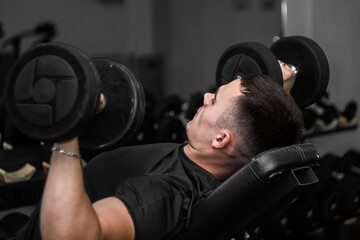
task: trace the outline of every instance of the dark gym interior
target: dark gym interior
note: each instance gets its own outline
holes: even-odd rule
[[[185,125],[202,105],[204,93],[216,91],[216,71],[220,57],[227,47],[244,42],[257,42],[269,47],[281,38],[292,36],[304,36],[315,41],[326,54],[330,73],[326,92],[313,103],[302,110],[304,125],[304,142],[312,144],[321,158],[320,165],[323,170],[313,169],[319,182],[305,190],[294,204],[280,201],[273,203],[278,206],[250,224],[239,223],[236,234],[226,239],[328,239],[351,240],[360,239],[360,133],[357,127],[360,82],[358,78],[360,74],[360,14],[360,1],[356,0],[139,0],[71,0],[36,1],[14,0],[0,2],[0,227],[0,239],[10,239],[23,227],[40,201],[48,169],[52,143],[40,141],[25,134],[12,122],[6,107],[7,81],[15,63],[26,51],[39,44],[57,42],[74,46],[84,52],[91,59],[101,57],[112,59],[129,69],[143,88],[146,105],[145,115],[135,116],[142,123],[135,127],[136,133],[104,150],[111,150],[116,147],[164,142],[186,143]],[[85,150],[81,153],[84,165],[103,150]],[[18,180],[16,174],[28,174],[28,179]],[[355,194],[350,204],[345,194]],[[193,214],[203,215],[201,208]],[[286,188],[282,184],[272,188]],[[323,208],[330,204],[327,213]],[[203,239],[225,239],[221,237]],[[250,214],[251,210],[243,211]]]

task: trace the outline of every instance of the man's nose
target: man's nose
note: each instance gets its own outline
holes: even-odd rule
[[[212,93],[205,93],[204,96],[204,107],[206,107],[210,104],[214,94]]]

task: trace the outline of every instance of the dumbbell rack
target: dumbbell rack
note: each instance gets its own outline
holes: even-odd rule
[[[351,239],[360,239],[360,212],[358,211],[354,216],[350,216],[346,217],[345,215],[338,215],[339,218],[324,225],[319,226],[313,230],[307,236],[305,233],[304,239],[308,239],[306,237],[313,239],[347,240]],[[356,125],[348,127],[338,127],[335,129],[327,131],[317,132],[304,136],[304,139],[316,138],[316,137],[328,135],[339,134],[345,132],[357,130],[357,122]],[[341,161],[340,157],[337,161]]]
[[[340,132],[346,131],[357,130],[358,121],[356,116],[357,114],[357,102],[354,100],[349,100],[343,110],[330,101],[329,92],[326,92],[318,101],[307,108],[303,109],[304,129],[304,139],[319,136]]]
[[[335,133],[339,133],[344,132],[356,130],[358,126],[358,124],[354,125],[356,126],[346,127],[339,127],[333,130],[317,132],[310,134],[304,135],[303,138],[305,139],[320,136],[327,135]]]
[[[325,217],[332,221],[319,220],[326,218],[323,216],[319,218],[322,209],[329,209],[324,207],[327,204],[321,205],[317,205],[319,210],[315,211],[315,208],[310,208],[309,202],[314,202],[316,198],[325,193],[319,189],[323,189],[323,186],[315,188],[312,194],[306,195],[308,193],[300,194],[298,200],[275,213],[263,222],[254,226],[250,226],[243,235],[244,239],[267,239],[265,240],[280,239],[290,240],[299,239],[309,239],[320,240],[324,239],[337,240],[351,240],[360,239],[360,211],[351,215],[346,214],[337,208],[331,217]],[[350,127],[338,128],[328,131],[318,132],[304,136],[304,139],[308,139],[323,136],[340,134],[357,129],[357,124]],[[325,186],[329,183],[323,179],[324,175],[317,174],[319,179]],[[349,198],[349,194],[344,194],[345,198],[340,202],[339,206],[344,204],[345,199]],[[333,188],[328,188],[329,194]],[[357,179],[352,186],[356,186]],[[330,179],[330,172],[327,174]],[[319,163],[322,166],[326,164]],[[322,201],[316,200],[320,203]]]
[[[0,167],[8,172],[14,171],[22,166],[26,163],[30,164],[36,168],[34,175],[28,181],[20,181],[7,183],[0,181],[0,220],[13,213],[24,214],[27,216],[31,213],[36,204],[38,204],[41,198],[42,193],[46,178],[46,174],[43,170],[43,162],[49,161],[50,153],[50,147],[46,145],[38,145],[34,146],[23,147],[9,150],[0,149]],[[1,225],[0,230],[9,230],[7,229],[2,229],[1,227],[6,227]]]

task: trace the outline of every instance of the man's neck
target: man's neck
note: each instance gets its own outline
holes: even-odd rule
[[[184,146],[184,151],[187,156],[195,163],[209,172],[216,178],[220,181],[224,181],[240,168],[234,164],[234,160],[229,158],[224,154],[218,151],[211,149],[201,151],[194,148],[189,144]]]

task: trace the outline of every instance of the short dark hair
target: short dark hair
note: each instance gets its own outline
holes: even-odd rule
[[[278,84],[267,76],[262,74],[247,74],[241,78],[240,92],[244,94],[234,98],[234,104],[228,109],[231,116],[222,120],[233,126],[232,129],[241,141],[237,145],[238,151],[236,155],[240,156],[244,161],[248,161],[257,154],[269,149],[296,144],[302,142],[302,134],[303,124],[302,113],[291,96]]]

